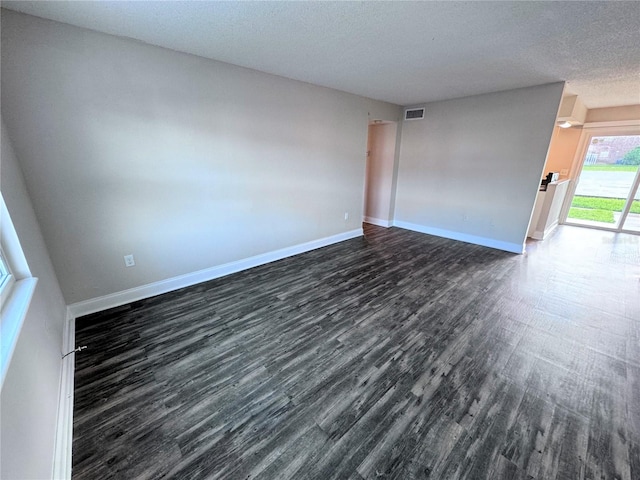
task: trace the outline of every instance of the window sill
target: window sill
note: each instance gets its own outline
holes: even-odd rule
[[[0,352],[0,386],[3,385],[10,361],[12,356],[31,301],[38,279],[34,277],[30,277],[16,281],[14,285],[7,301],[2,307],[1,313],[0,334],[1,341]]]

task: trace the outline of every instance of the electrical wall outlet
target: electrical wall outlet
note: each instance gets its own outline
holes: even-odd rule
[[[564,176],[568,175],[568,169],[561,169],[560,171],[560,175]]]
[[[130,267],[135,266],[135,263],[133,254],[128,254],[130,255],[125,255],[124,258],[125,265],[126,267]]]
[[[349,212],[345,212],[344,215],[344,219],[346,222],[349,218]]]

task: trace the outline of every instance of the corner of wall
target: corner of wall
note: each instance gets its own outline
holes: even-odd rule
[[[8,367],[7,376],[2,388],[3,418],[1,433],[13,441],[2,441],[2,475],[8,478],[39,478],[49,476],[52,470],[52,456],[55,449],[58,407],[53,401],[45,402],[41,398],[59,398],[62,369],[60,356],[66,319],[66,307],[55,272],[23,177],[21,165],[12,144],[7,129],[2,121],[2,176],[0,180],[1,190],[27,262],[33,275],[37,276],[39,280],[24,320],[24,325],[17,339],[14,355]],[[33,345],[39,345],[38,355],[32,355],[30,351]]]

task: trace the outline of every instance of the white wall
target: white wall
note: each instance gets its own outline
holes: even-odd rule
[[[25,187],[22,175],[3,122],[2,126],[1,151],[0,188],[32,274],[39,280],[10,364],[0,397],[0,477],[6,479],[44,479],[51,477],[61,368],[61,354],[63,329],[66,316],[66,307],[42,236]]]
[[[264,253],[360,228],[363,193],[368,118],[399,119],[399,107],[368,99],[29,16],[2,11],[2,112],[21,163],[32,200],[67,303],[74,303]],[[124,268],[124,254],[135,254],[136,267]]]
[[[522,251],[563,90],[563,82],[427,104],[424,120],[403,122],[395,215],[395,223],[400,226],[516,252]]]
[[[555,127],[550,146],[546,164],[543,171],[543,177],[549,172],[559,172],[561,178],[566,178],[569,176],[582,131],[582,126],[577,127],[566,128]]]
[[[368,143],[369,156],[367,166],[367,180],[365,202],[365,221],[379,220],[388,223],[392,218],[392,212],[391,207],[394,182],[395,155],[396,149],[397,123],[373,124],[369,126]]]

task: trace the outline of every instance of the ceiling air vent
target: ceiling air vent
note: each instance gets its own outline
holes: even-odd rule
[[[411,108],[413,109],[409,109],[405,110],[405,115],[404,119],[407,120],[419,120],[424,119],[424,115],[425,109],[423,108]]]

